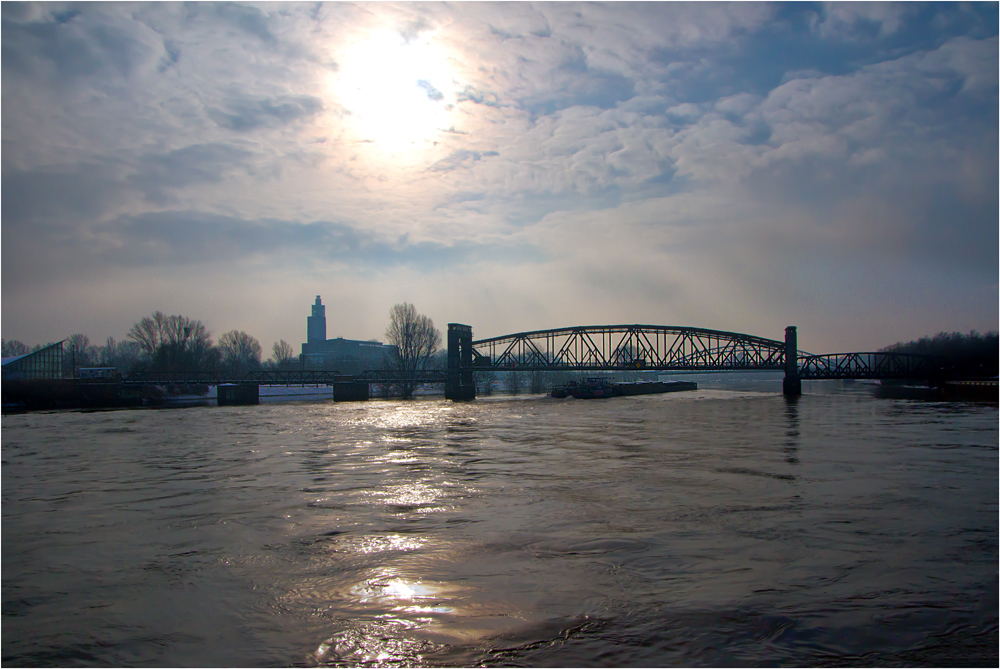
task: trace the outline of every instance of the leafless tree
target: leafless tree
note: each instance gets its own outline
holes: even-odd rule
[[[491,369],[489,370],[478,370],[474,372],[474,382],[476,386],[476,395],[488,396],[492,394],[493,388],[497,380],[497,373]]]
[[[73,352],[70,356],[77,368],[93,366],[96,359],[96,348],[90,344],[89,338],[85,335],[78,333],[70,336],[66,342],[69,348]]]
[[[64,364],[67,368],[67,372],[72,376],[76,376],[76,371],[81,367],[89,367],[93,366],[96,356],[96,348],[90,345],[89,337],[80,333],[76,333],[67,338],[65,346],[68,354],[64,356]]]
[[[286,340],[282,339],[273,345],[271,360],[278,369],[286,369],[290,367],[294,364],[296,356],[292,347]]]
[[[67,344],[75,349],[79,352],[83,352],[90,348],[90,344],[89,337],[80,333],[76,333],[67,338]]]
[[[19,340],[0,340],[2,343],[2,357],[12,357],[24,355],[31,352],[31,348]]]
[[[399,387],[403,398],[410,398],[418,384],[415,380],[416,372],[428,369],[431,358],[441,343],[441,335],[429,317],[417,313],[413,304],[403,303],[392,306],[390,313],[390,321],[386,333],[386,339],[389,344],[395,346],[392,356],[392,367],[394,372],[399,375],[400,380]]]
[[[393,384],[389,382],[374,384],[374,391],[377,397],[387,399],[391,396],[393,389]],[[394,361],[388,357],[381,359],[379,370],[388,376],[392,374]]]
[[[114,367],[119,373],[128,374],[134,371],[141,365],[143,358],[143,352],[139,344],[134,341],[117,342],[113,337],[108,337],[105,346],[97,348],[95,356],[97,363],[101,366]]]
[[[538,394],[546,392],[547,373],[543,371],[534,370],[529,373],[529,384],[530,392],[534,394]]]
[[[523,385],[523,372],[511,371],[505,375],[505,380],[508,391],[513,395],[519,394]]]
[[[138,344],[147,355],[153,357],[160,346],[164,341],[164,332],[168,317],[162,311],[156,311],[149,317],[143,317],[139,322],[135,323],[129,331],[127,336]]]
[[[223,363],[229,372],[237,378],[244,376],[250,371],[260,367],[262,351],[262,347],[256,338],[242,331],[233,330],[220,335],[218,347]]]
[[[129,338],[138,343],[157,368],[172,371],[192,371],[212,366],[217,360],[218,352],[213,346],[210,332],[200,321],[177,315],[168,316],[157,310],[151,317],[145,317],[133,325],[128,334]]]

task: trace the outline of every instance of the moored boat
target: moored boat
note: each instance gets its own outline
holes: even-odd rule
[[[688,390],[697,390],[697,384],[693,382],[674,382],[652,381],[628,382],[612,382],[602,378],[592,378],[582,382],[571,381],[565,385],[553,387],[550,395],[555,398],[565,398],[571,396],[578,399],[590,399],[651,394],[656,394]]]

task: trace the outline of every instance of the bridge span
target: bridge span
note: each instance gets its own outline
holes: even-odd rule
[[[878,352],[813,355],[798,350],[796,326],[786,327],[784,341],[731,332],[689,327],[650,325],[618,325],[582,326],[525,332],[473,341],[471,326],[449,323],[446,396],[453,399],[471,399],[475,397],[474,374],[477,370],[512,371],[601,371],[624,370],[679,371],[784,371],[783,392],[789,396],[801,395],[801,379],[918,379],[937,380],[943,378],[942,361],[931,356]]]

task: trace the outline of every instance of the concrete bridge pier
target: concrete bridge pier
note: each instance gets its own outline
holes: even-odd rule
[[[448,323],[447,345],[448,349],[445,394],[446,399],[458,401],[475,399],[475,387],[473,375],[472,334],[471,326],[454,323]]]
[[[251,383],[242,383],[238,384],[221,384],[217,386],[217,406],[245,405],[255,405],[259,404],[259,384]]]
[[[333,387],[333,399],[336,402],[351,401],[367,401],[369,398],[369,385],[367,381],[357,381],[352,377],[343,377],[343,379],[334,382]]]
[[[783,380],[783,394],[790,398],[801,396],[801,380],[799,373],[797,359],[797,326],[788,326],[785,330],[785,377]]]

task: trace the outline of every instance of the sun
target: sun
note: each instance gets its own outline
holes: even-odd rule
[[[386,153],[409,152],[431,144],[438,134],[450,127],[454,98],[455,81],[446,49],[435,43],[432,33],[409,40],[392,31],[384,30],[368,35],[365,39],[348,46],[338,57],[339,68],[333,79],[333,95],[347,112],[348,133],[357,141],[367,142]]]

